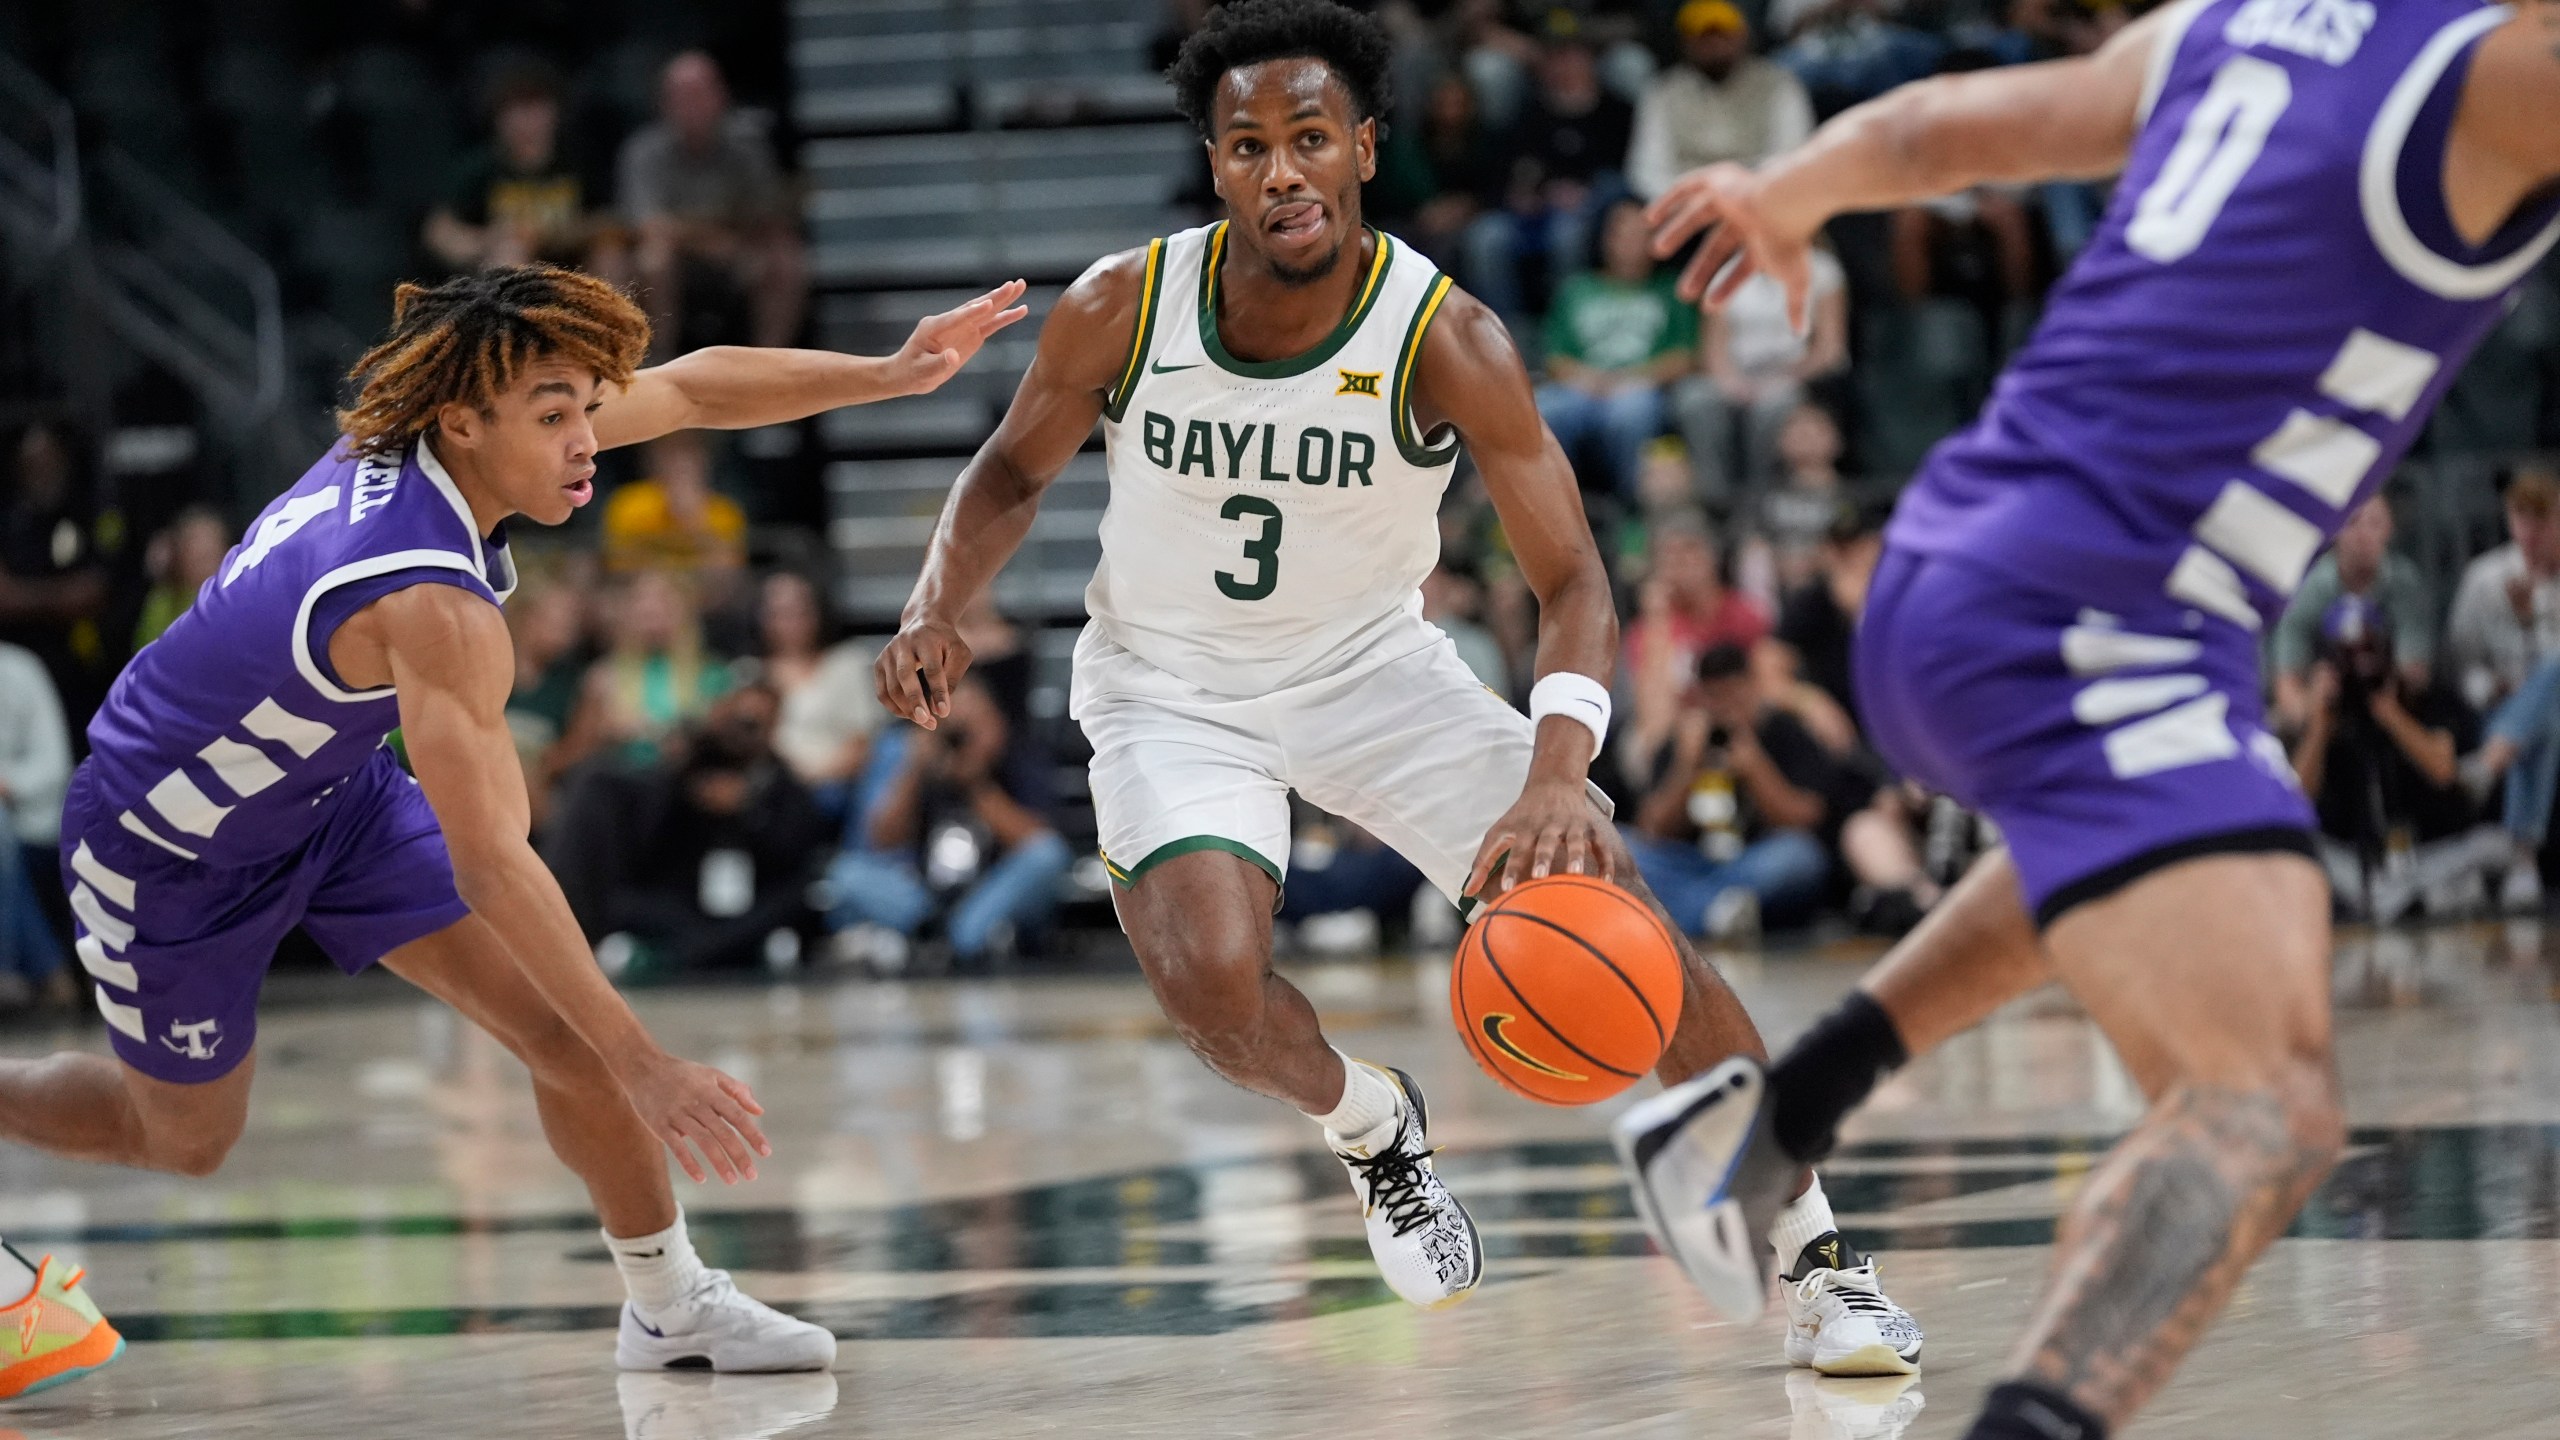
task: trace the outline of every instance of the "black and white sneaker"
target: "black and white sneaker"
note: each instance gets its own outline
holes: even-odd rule
[[[1770,1132],[1767,1076],[1760,1064],[1739,1056],[1627,1110],[1611,1127],[1641,1215],[1662,1250],[1676,1260],[1712,1305],[1738,1321],[1753,1321],[1765,1307],[1773,1260],[1766,1238],[1805,1168],[1780,1150]]]
[[[1881,1291],[1876,1261],[1849,1248],[1835,1231],[1810,1241],[1780,1282],[1789,1322],[1784,1351],[1789,1364],[1839,1378],[1914,1374],[1918,1371],[1923,1335],[1913,1318]]]
[[[1389,1287],[1408,1302],[1426,1308],[1442,1308],[1463,1299],[1480,1282],[1484,1253],[1473,1220],[1433,1171],[1427,1139],[1427,1110],[1418,1087],[1408,1073],[1387,1067],[1380,1068],[1395,1084],[1404,1102],[1383,1142],[1352,1141],[1328,1132],[1330,1147],[1346,1167],[1363,1212],[1369,1246]]]

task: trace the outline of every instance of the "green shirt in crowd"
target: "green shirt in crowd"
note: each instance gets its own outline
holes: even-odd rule
[[[1568,277],[1556,295],[1545,322],[1544,343],[1548,357],[1570,359],[1600,371],[1624,371],[1642,368],[1667,353],[1696,348],[1700,320],[1696,308],[1682,303],[1674,292],[1675,277],[1666,271],[1635,285],[1592,271]]]

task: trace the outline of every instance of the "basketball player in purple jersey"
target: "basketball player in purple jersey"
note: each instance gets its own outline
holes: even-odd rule
[[[594,963],[561,892],[528,843],[528,799],[504,715],[515,666],[499,607],[516,583],[503,522],[516,515],[556,525],[591,498],[596,453],[690,427],[754,427],[939,386],[1021,311],[1019,281],[920,324],[898,354],[880,359],[808,351],[712,348],[636,373],[650,333],[644,313],[611,285],[575,271],[529,265],[400,289],[390,336],[358,362],[344,440],[265,510],[180,620],[127,667],[88,730],[93,752],[71,782],[62,829],[65,879],[116,1060],[79,1052],[0,1062],[0,1135],[62,1156],[202,1176],[216,1170],[242,1131],[253,1073],[256,997],[276,944],[298,923],[350,974],[379,962],[479,1023],[530,1066],[546,1137],[587,1186],[628,1289],[616,1359],[626,1369],[705,1363],[718,1370],[820,1369],[833,1361],[834,1337],[746,1298],[694,1256],[659,1146],[696,1179],[751,1180],[767,1147],[747,1085],[661,1050]],[[382,743],[402,729],[415,780]],[[0,1344],[0,1394],[12,1362],[43,1363]],[[50,1303],[96,1316],[76,1291]]]
[[[2051,1282],[1971,1436],[2091,1440],[2124,1423],[2159,1386],[2334,1162],[2343,1140],[2329,1001],[2328,894],[2307,842],[2314,820],[2261,716],[2257,642],[2322,546],[2391,470],[2517,284],[2560,233],[2560,3],[2510,9],[2469,0],[2178,0],[2089,57],[1923,82],[1856,109],[1757,173],[1725,165],[1687,174],[1652,208],[1661,254],[1706,233],[1682,286],[1716,304],[1754,271],[1779,280],[1802,313],[1809,241],[1832,215],[1900,206],[1969,186],[2122,173],[2108,214],[1976,423],[1934,452],[1901,503],[1861,626],[1856,675],[1877,745],[1904,773],[1989,812],[2007,839],[1853,995],[1772,1066],[1734,1060],[1625,1116],[1618,1139],[1657,1237],[1726,1308],[1755,1314],[1766,1282],[1753,1236],[1882,1075],[2049,979],[2068,987],[2112,1042],[2151,1103],[2063,1217]]]

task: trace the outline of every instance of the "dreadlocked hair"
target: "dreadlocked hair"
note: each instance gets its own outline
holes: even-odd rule
[[[359,389],[353,404],[336,415],[352,453],[369,457],[397,450],[432,428],[441,405],[461,403],[484,409],[533,362],[550,359],[593,371],[604,382],[625,386],[646,355],[651,328],[645,312],[618,288],[592,275],[564,267],[536,264],[489,269],[434,285],[401,284],[395,293],[393,322],[387,336],[358,360],[347,376]]]

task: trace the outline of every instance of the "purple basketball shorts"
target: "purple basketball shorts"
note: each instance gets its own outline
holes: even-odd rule
[[[1902,774],[1987,814],[2000,826],[2039,926],[2170,863],[2202,854],[2280,850],[2310,854],[2314,819],[2280,743],[2264,729],[2257,635],[2227,620],[2201,614],[2168,598],[2100,608],[2025,585],[1975,560],[1888,548],[1873,578],[1857,639],[1854,666],[1860,702],[1877,750]]]
[[[76,773],[66,803],[62,841],[64,878],[78,919],[78,957],[99,986],[97,1001],[119,1059],[149,1076],[174,1083],[202,1083],[226,1075],[252,1051],[257,995],[278,944],[298,923],[346,974],[361,971],[404,944],[444,928],[466,915],[434,815],[416,784],[385,748],[319,802],[316,829],[286,855],[250,866],[222,867],[173,856],[126,831],[91,791],[88,766]]]

